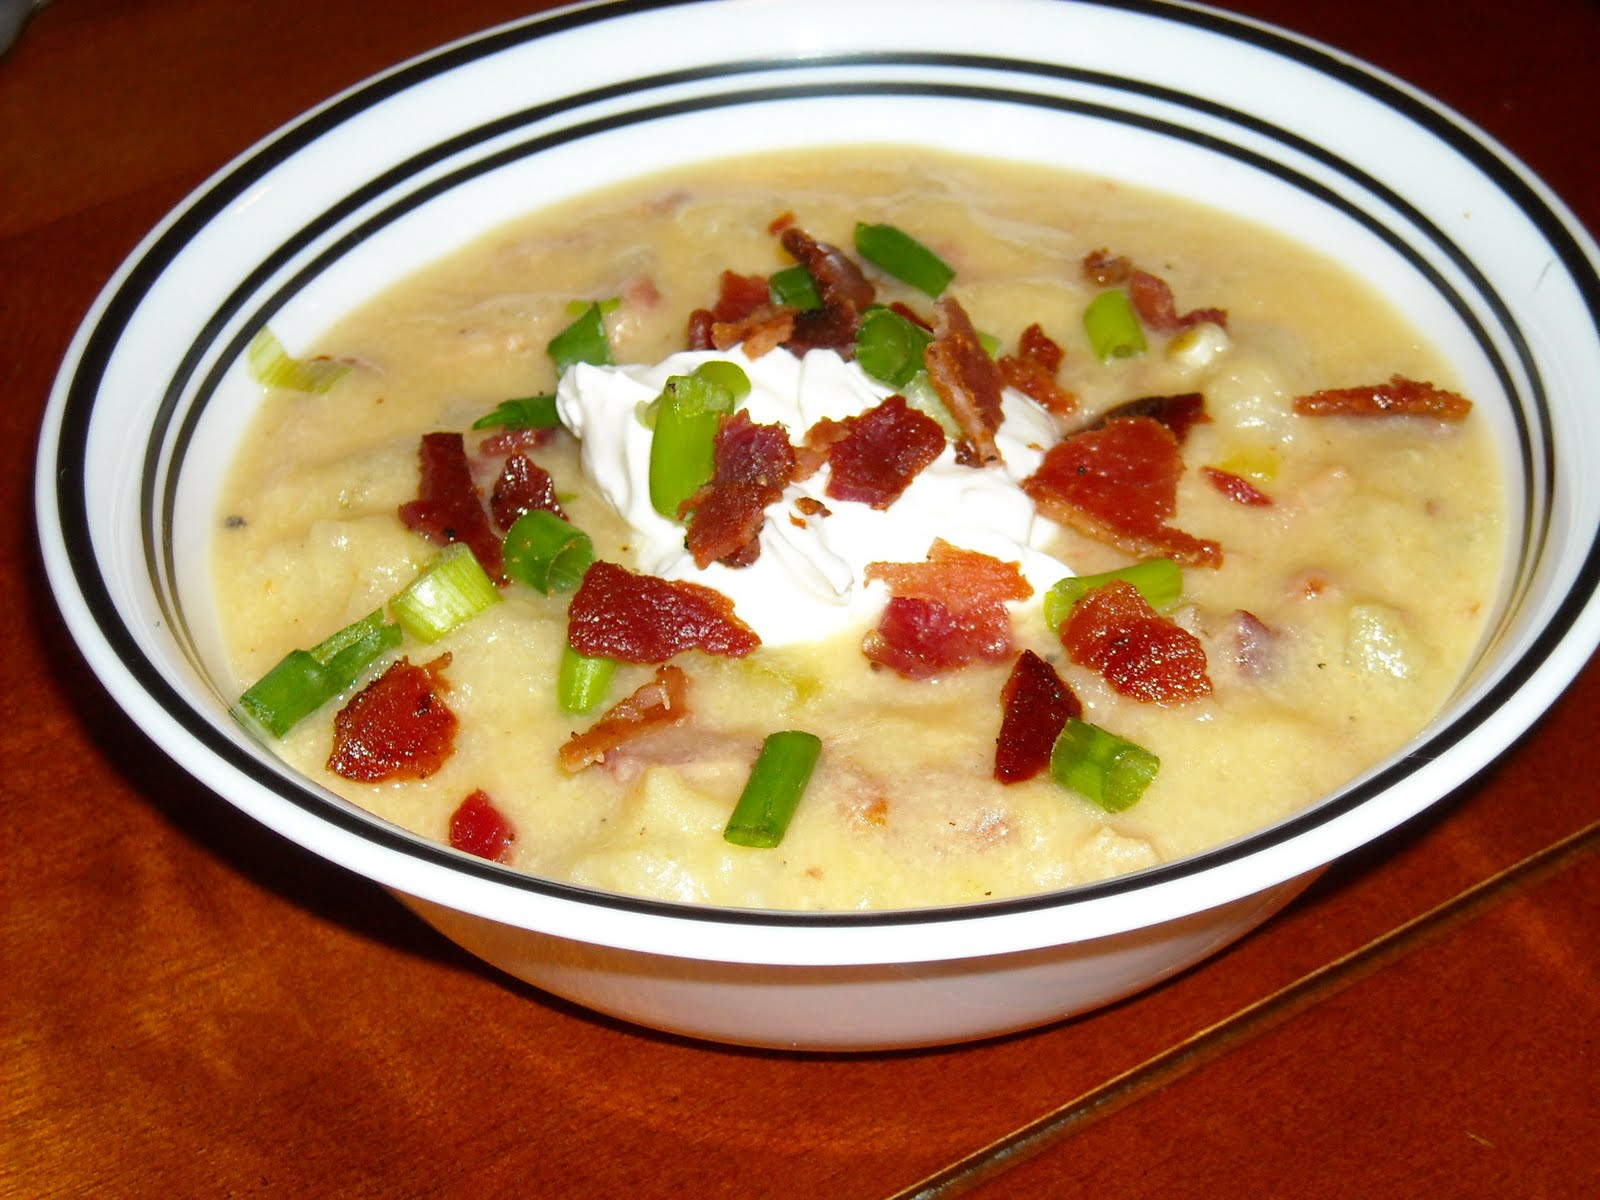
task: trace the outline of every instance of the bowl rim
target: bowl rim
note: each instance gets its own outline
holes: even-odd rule
[[[95,301],[66,354],[47,409],[36,474],[36,507],[47,572],[74,638],[117,703],[179,764],[225,798],[300,844],[391,887],[495,919],[543,928],[555,909],[560,930],[613,944],[654,947],[663,922],[686,931],[737,927],[736,944],[694,948],[693,955],[735,957],[751,961],[853,961],[858,952],[824,948],[815,935],[854,932],[868,952],[938,959],[972,953],[975,945],[1010,950],[1121,932],[1160,914],[1173,916],[1221,904],[1321,866],[1444,797],[1505,749],[1577,674],[1600,638],[1600,531],[1593,536],[1572,584],[1541,631],[1516,662],[1467,709],[1401,757],[1331,797],[1233,842],[1149,869],[1061,891],[963,905],[865,912],[756,910],[691,905],[596,891],[525,874],[451,851],[314,791],[229,738],[148,658],[107,586],[96,559],[83,458],[69,452],[86,444],[109,361],[131,317],[172,257],[221,209],[302,149],[393,97],[478,61],[564,33],[669,10],[703,10],[707,0],[625,0],[558,10],[490,29],[401,64],[342,93],[253,146],[190,194],[129,256]],[[1249,19],[1201,8],[1108,0],[1024,0],[1019,9],[1084,9],[1173,23],[1196,36],[1237,42],[1318,73],[1366,95],[1452,150],[1514,201],[1544,235],[1586,299],[1591,325],[1600,313],[1600,255],[1585,230],[1555,196],[1506,150],[1461,117],[1379,70],[1323,45]],[[1403,779],[1428,796],[1356,837],[1348,819]],[[948,952],[931,943],[909,947],[902,934],[952,925],[983,931]],[[1249,880],[1218,890],[1218,873],[1246,859],[1259,864]],[[1307,835],[1343,822],[1345,844],[1311,851]],[[879,62],[909,62],[916,54],[883,52]],[[1059,918],[1070,910],[1078,926],[1064,931]],[[718,0],[717,9],[746,8],[736,0]]]

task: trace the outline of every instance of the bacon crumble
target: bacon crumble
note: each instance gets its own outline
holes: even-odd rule
[[[760,645],[760,638],[735,615],[731,599],[711,588],[686,581],[670,581],[647,575],[601,560],[590,566],[568,609],[568,640],[573,649],[588,657],[609,657],[632,663],[661,663],[680,652],[693,649],[728,657],[744,657]]]
[[[1078,600],[1059,630],[1061,642],[1074,662],[1097,671],[1120,694],[1144,703],[1179,704],[1199,699],[1211,693],[1204,647],[1196,636],[1155,612],[1135,586],[1121,580],[1115,580]]]
[[[548,511],[565,521],[566,516],[559,503],[553,479],[548,472],[519,451],[509,455],[490,495],[490,509],[495,525],[502,533],[508,531],[519,518],[529,512],[539,510]]]
[[[1210,466],[1204,466],[1200,468],[1200,475],[1217,491],[1232,502],[1245,506],[1258,507],[1272,506],[1274,502],[1271,497],[1258,489],[1246,479],[1234,473]]]
[[[952,297],[944,296],[935,303],[934,338],[925,349],[924,360],[930,381],[964,436],[957,448],[957,459],[965,464],[985,466],[1000,462],[1001,456],[993,435],[1002,421],[1001,398],[1005,382],[997,366],[983,347],[963,307]]]
[[[799,358],[811,349],[833,349],[847,359],[852,358],[861,310],[873,302],[876,292],[857,264],[836,247],[816,240],[795,225],[787,224],[779,234],[781,246],[810,273],[822,303],[819,309],[794,312],[792,333],[782,343]]]
[[[997,741],[993,777],[1003,784],[1012,784],[1034,778],[1047,768],[1055,742],[1069,719],[1081,717],[1083,709],[1077,696],[1051,665],[1031,650],[1025,649],[1019,656],[1001,691],[1002,722]]]
[[[1057,377],[1064,354],[1062,348],[1045,334],[1040,326],[1036,323],[1029,326],[1019,338],[1017,353],[1000,357],[997,364],[1005,383],[1028,396],[1047,411],[1057,416],[1066,416],[1077,410],[1077,397],[1058,383]]]
[[[684,502],[679,513],[689,513],[686,542],[697,566],[703,569],[716,561],[739,567],[751,565],[760,555],[759,533],[765,522],[765,508],[779,500],[795,472],[796,457],[784,427],[777,424],[756,424],[742,408],[721,421],[713,445],[713,478]]]
[[[473,480],[462,433],[434,432],[423,435],[419,447],[420,477],[418,498],[399,506],[399,517],[406,526],[439,545],[465,542],[490,578],[504,584],[502,544],[490,526],[479,490]]]
[[[1439,388],[1430,382],[1413,380],[1397,374],[1386,383],[1338,389],[1326,389],[1294,398],[1295,413],[1307,416],[1419,416],[1454,422],[1464,420],[1471,411],[1472,403],[1455,392]]]
[[[1011,621],[1005,602],[1026,600],[1034,593],[1016,565],[936,539],[922,563],[873,562],[866,567],[864,579],[882,581],[892,594],[877,627],[864,636],[862,651],[873,664],[890,668],[906,678],[923,678],[980,661],[1001,661],[1011,654]]]
[[[333,747],[326,765],[330,771],[353,781],[373,783],[395,780],[427,778],[437,772],[453,752],[457,720],[440,695],[448,686],[441,675],[452,657],[447,653],[426,664],[416,666],[403,656],[354,696],[335,716]]]
[[[942,427],[931,417],[910,407],[902,394],[895,394],[865,412],[839,421],[826,421],[826,428],[808,431],[807,446],[824,448],[831,473],[824,492],[832,499],[861,502],[881,511],[890,507],[904,492],[918,474],[939,457],[947,441]]]
[[[1183,467],[1176,436],[1166,426],[1149,417],[1121,417],[1069,436],[1048,451],[1037,470],[1020,485],[1044,516],[1141,557],[1167,556],[1187,565],[1217,567],[1223,556],[1217,542],[1198,538],[1165,523],[1175,513],[1177,483]]]
[[[687,676],[674,664],[657,667],[654,677],[606,711],[597,722],[586,731],[573,734],[557,753],[562,769],[574,773],[596,763],[603,763],[610,752],[648,732],[676,724],[687,716]]]
[[[1177,313],[1174,296],[1170,285],[1159,277],[1144,271],[1135,269],[1127,280],[1129,298],[1142,323],[1149,329],[1163,333],[1176,333],[1202,323],[1213,323],[1226,331],[1227,315],[1225,310],[1218,308],[1197,308],[1181,315]]]
[[[479,788],[466,797],[452,814],[449,824],[448,843],[453,848],[489,860],[504,863],[509,862],[511,847],[516,839],[515,829],[499,810],[485,791]]]

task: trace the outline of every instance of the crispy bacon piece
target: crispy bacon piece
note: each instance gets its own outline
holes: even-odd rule
[[[987,465],[999,462],[1001,455],[992,435],[1002,421],[1001,400],[1004,382],[998,367],[983,348],[967,314],[955,298],[947,296],[935,302],[934,337],[923,354],[930,381],[964,435],[958,447],[958,459],[970,465]]]
[[[1220,566],[1223,554],[1216,542],[1197,538],[1165,523],[1175,512],[1177,484],[1182,468],[1177,439],[1167,427],[1148,417],[1123,417],[1071,435],[1048,451],[1036,472],[1021,483],[1042,515],[1142,557],[1165,555],[1189,566]]]
[[[1132,271],[1132,261],[1125,256],[1113,256],[1108,249],[1101,248],[1088,253],[1081,262],[1085,276],[1092,282],[1103,287],[1117,286],[1127,281]]]
[[[765,509],[780,499],[794,472],[797,457],[782,424],[756,425],[743,408],[721,422],[714,442],[712,479],[682,504],[681,512],[689,512],[686,543],[699,568],[719,560],[730,566],[746,566],[758,559],[760,551],[758,536],[765,521]]]
[[[1227,619],[1222,636],[1227,639],[1227,648],[1241,677],[1258,682],[1272,675],[1278,663],[1278,645],[1281,635],[1246,609],[1236,609]]]
[[[1227,312],[1219,308],[1205,308],[1195,309],[1181,315],[1177,313],[1173,293],[1166,281],[1150,273],[1135,269],[1129,276],[1127,282],[1129,298],[1142,323],[1148,328],[1157,332],[1174,333],[1207,322],[1227,328]]]
[[[1050,664],[1030,650],[1024,650],[1019,656],[1001,692],[1002,722],[996,745],[994,777],[1003,784],[1011,784],[1034,778],[1048,766],[1053,747],[1068,719],[1081,717],[1082,705],[1070,686],[1062,680]]]
[[[1005,602],[1026,600],[1033,592],[1016,565],[936,539],[923,563],[870,563],[865,570],[866,580],[882,580],[893,594],[877,627],[864,636],[863,651],[869,660],[909,678],[923,678],[977,661],[1001,661],[1011,654],[1011,620]]]
[[[1066,416],[1077,409],[1077,400],[1074,394],[1060,385],[1056,378],[1064,355],[1061,347],[1046,335],[1038,324],[1032,324],[1020,336],[1016,355],[1001,356],[998,366],[1005,383],[1028,396],[1046,410],[1058,416]]]
[[[825,494],[834,499],[860,502],[883,511],[895,502],[919,473],[941,455],[946,441],[943,429],[934,419],[910,407],[904,397],[896,393],[863,413],[837,422],[825,420],[827,428],[808,431],[807,444],[814,447],[825,442],[830,474]]]
[[[555,437],[556,429],[549,427],[525,427],[498,430],[481,439],[476,452],[483,459],[503,458],[516,452],[537,449],[545,445]]]
[[[467,544],[487,574],[498,582],[504,583],[501,542],[491,528],[465,452],[463,434],[449,432],[434,432],[423,435],[419,448],[420,478],[418,498],[399,506],[399,517],[407,526],[440,546],[459,541]]]
[[[939,601],[955,611],[1010,601],[1020,602],[1031,597],[1034,591],[1015,563],[1003,562],[989,555],[957,546],[935,538],[923,562],[872,562],[865,567],[864,579],[882,581],[894,595]]]
[[[979,661],[999,662],[1011,653],[1010,622],[1003,606],[956,615],[940,602],[893,596],[887,604],[877,627],[863,636],[862,653],[876,666],[887,667],[906,679],[922,679]]]
[[[574,734],[558,753],[559,764],[568,772],[576,772],[592,764],[603,762],[609,753],[645,733],[676,724],[687,715],[687,678],[681,669],[671,664],[658,667],[653,679],[613,706],[587,731]]]
[[[548,511],[565,520],[551,475],[521,452],[515,452],[508,457],[491,493],[490,508],[496,527],[504,533],[522,516],[531,511],[540,510]]]
[[[440,696],[448,686],[441,675],[452,657],[447,653],[420,667],[402,657],[354,696],[335,716],[333,748],[327,763],[328,770],[348,779],[368,783],[425,778],[437,772],[452,753],[458,721]]]
[[[711,588],[688,582],[669,581],[633,572],[610,562],[598,561],[589,568],[568,609],[568,642],[585,657],[609,657],[632,663],[660,663],[682,651],[693,649],[730,657],[743,657],[761,644],[757,635],[734,614],[732,600]]]
[[[1273,505],[1272,498],[1239,475],[1212,466],[1200,467],[1200,475],[1220,493],[1232,502],[1246,506],[1264,507]]]
[[[711,309],[694,309],[689,318],[687,344],[690,350],[724,349],[741,339],[736,338],[719,347],[714,344],[713,333],[715,325],[732,326],[748,320],[759,311],[770,306],[770,288],[767,280],[760,276],[746,276],[725,269],[721,274],[718,300]]]
[[[1158,421],[1172,431],[1180,445],[1185,442],[1194,424],[1210,423],[1211,419],[1204,407],[1204,398],[1201,392],[1141,397],[1115,405],[1098,416],[1087,428],[1100,428],[1113,419],[1136,416],[1148,417]]]
[[[1133,585],[1117,580],[1089,593],[1075,604],[1060,631],[1061,641],[1074,662],[1099,672],[1118,693],[1142,702],[1177,704],[1200,699],[1211,692],[1204,647],[1197,637],[1156,613]]]
[[[1400,375],[1393,375],[1387,383],[1339,389],[1322,390],[1294,399],[1295,413],[1308,416],[1424,416],[1446,421],[1461,421],[1471,412],[1472,403],[1455,392],[1438,388],[1430,382],[1412,380]]]
[[[496,807],[487,793],[479,788],[465,798],[450,817],[448,844],[453,848],[493,861],[509,862],[510,850],[516,838],[514,827]]]
[[[837,248],[815,240],[792,223],[781,230],[780,241],[785,250],[807,269],[812,278],[822,302],[821,308],[795,313],[792,335],[783,343],[797,357],[814,348],[833,349],[848,358],[853,357],[860,311],[873,302],[876,291],[855,262]]]

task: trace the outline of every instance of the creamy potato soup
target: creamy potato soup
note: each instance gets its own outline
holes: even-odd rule
[[[563,712],[557,699],[574,589],[544,594],[513,577],[488,607],[431,642],[395,635],[353,682],[271,744],[307,777],[411,831],[481,852],[541,877],[668,900],[787,909],[860,909],[957,903],[1072,886],[1185,856],[1265,826],[1327,795],[1402,745],[1431,719],[1464,671],[1494,601],[1505,548],[1502,485],[1484,420],[1459,408],[1358,416],[1335,396],[1334,415],[1313,415],[1299,397],[1452,389],[1451,371],[1383,299],[1308,249],[1200,207],[1097,179],[877,146],[704,165],[564,204],[498,230],[377,298],[294,356],[347,367],[334,381],[270,387],[226,486],[215,537],[215,581],[240,692],[286,657],[387,606],[437,556],[448,534],[417,532],[400,515],[420,497],[422,435],[457,432],[485,509],[513,446],[550,476],[565,521],[591,538],[594,560],[642,576],[713,587],[761,644],[747,653],[671,652],[683,689],[670,714],[575,766],[561,750],[663,674],[661,662],[624,662],[589,712]],[[1199,651],[1206,688],[1141,695],[1069,650],[1041,603],[1054,582],[1165,556],[1098,509],[1081,521],[1034,497],[1049,454],[1116,409],[1114,425],[1178,447],[1172,511],[1141,530],[1176,531],[1182,595],[1139,620]],[[1062,358],[1028,357],[1049,404],[1009,387],[985,437],[940,408],[940,389],[871,379],[846,351],[755,346],[792,332],[774,296],[719,329],[744,343],[683,356],[691,313],[724,299],[723,271],[765,279],[796,265],[785,230],[795,229],[859,264],[877,305],[897,304],[941,338],[957,307],[996,358],[1015,358],[1034,324]],[[668,379],[712,360],[736,362],[750,382],[750,421],[782,426],[801,463],[766,507],[754,564],[695,566],[681,525],[642,498],[656,399]],[[1154,755],[1160,766],[1136,800],[1112,812],[1038,762],[1015,783],[995,778],[1005,692],[1022,651],[1031,651],[1082,705],[1077,719]],[[993,562],[1010,589],[975,658],[910,676],[867,655],[898,586],[867,563],[927,563],[938,541]],[[403,656],[457,721],[446,752],[410,776],[366,781],[329,770],[337,716]],[[891,503],[838,498],[826,490],[842,459],[816,464],[854,417],[905,392],[947,435]],[[821,749],[787,830],[771,849],[737,844],[723,835],[766,736],[780,730],[814,734]],[[1083,321],[1097,295],[1136,287],[1130,270],[1169,289],[1171,323],[1137,309],[1144,348],[1101,360]],[[855,251],[861,222],[905,232],[955,272],[939,304]],[[546,345],[595,300],[615,368],[580,363],[559,376]],[[537,437],[472,426],[506,399],[551,393],[565,428]]]

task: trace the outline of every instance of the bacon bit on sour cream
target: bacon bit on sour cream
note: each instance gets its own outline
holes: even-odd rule
[[[779,500],[795,473],[796,455],[781,424],[756,424],[743,408],[722,420],[714,439],[712,478],[682,504],[682,511],[688,513],[686,545],[701,570],[717,561],[733,567],[751,565],[760,555],[758,536],[765,521],[765,508]]]
[[[980,661],[1000,661],[1011,655],[1011,619],[1005,603],[1026,600],[1034,591],[1016,565],[935,539],[923,563],[873,562],[866,567],[865,579],[885,582],[892,594],[877,627],[863,638],[863,652],[872,663],[888,667],[906,678],[923,678]]]

